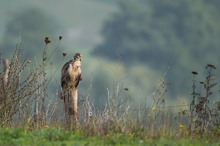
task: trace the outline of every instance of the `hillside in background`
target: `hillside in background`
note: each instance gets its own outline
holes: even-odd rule
[[[28,57],[37,64],[41,58],[42,52],[44,45],[44,37],[49,36],[52,41],[48,55],[57,45],[59,35],[63,36],[60,46],[48,64],[48,70],[55,73],[50,85],[51,87],[48,94],[50,98],[54,97],[54,91],[60,89],[60,71],[63,64],[70,59],[77,52],[83,53],[83,80],[80,85],[79,90],[81,99],[88,97],[94,100],[97,107],[103,106],[103,102],[107,99],[108,93],[117,98],[127,98],[137,105],[151,104],[151,100],[155,98],[155,93],[163,82],[168,93],[164,96],[168,97],[169,105],[188,101],[191,97],[192,76],[190,71],[195,70],[199,72],[202,79],[205,72],[204,66],[209,63],[216,65],[217,69],[219,68],[219,51],[220,45],[219,41],[220,31],[219,19],[220,3],[216,0],[209,1],[201,0],[192,1],[188,0],[182,0],[176,1],[168,0],[162,2],[158,0],[138,0],[110,1],[92,0],[62,1],[54,0],[52,4],[51,1],[40,0],[36,1],[22,0],[14,4],[8,1],[1,2],[0,8],[0,16],[3,23],[0,27],[0,48],[3,59],[8,54],[10,56],[17,43],[21,41],[23,52],[23,58]],[[61,56],[63,52],[67,53],[66,57]],[[219,77],[216,71],[216,76]]]
[[[175,1],[171,0],[162,1],[158,0],[140,0],[136,1],[129,0],[119,2],[119,11],[115,12],[112,16],[104,25],[101,32],[104,37],[104,42],[97,46],[93,54],[99,56],[110,59],[112,61],[120,60],[121,63],[128,68],[133,68],[138,65],[140,65],[144,68],[148,67],[156,72],[167,73],[165,77],[165,81],[168,86],[169,97],[176,98],[183,96],[189,96],[191,91],[191,71],[194,70],[198,71],[202,77],[204,74],[204,66],[209,63],[216,65],[218,69],[220,60],[219,56],[220,52],[220,44],[219,40],[220,32],[220,21],[219,17],[220,7],[220,3],[215,0],[211,1],[199,0],[194,1],[184,0]],[[216,77],[220,77],[217,73]],[[140,77],[147,76],[148,75],[144,75]],[[146,79],[145,82],[149,82]]]

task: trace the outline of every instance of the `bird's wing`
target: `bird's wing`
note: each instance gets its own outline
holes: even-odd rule
[[[63,65],[61,72],[61,86],[63,89],[65,85],[67,85],[70,80],[71,76],[70,78],[69,70],[68,72],[70,66],[73,61],[71,60],[67,62]]]
[[[81,70],[81,61],[77,60],[78,61],[71,60],[69,61],[63,65],[62,71],[61,74],[61,84],[62,88],[66,87],[64,86],[71,82],[73,83],[74,81],[74,86],[77,87],[79,83],[82,79]]]

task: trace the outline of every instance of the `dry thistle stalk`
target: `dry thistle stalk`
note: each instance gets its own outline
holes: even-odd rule
[[[9,74],[10,68],[10,64],[8,59],[4,59],[3,61],[4,67],[4,78],[3,79],[4,89],[7,87]]]

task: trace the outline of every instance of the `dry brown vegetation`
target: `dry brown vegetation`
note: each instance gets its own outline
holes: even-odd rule
[[[218,137],[220,132],[219,127],[219,104],[210,104],[210,98],[213,94],[212,90],[217,85],[215,84],[212,72],[216,69],[213,65],[206,65],[207,73],[206,81],[200,82],[205,91],[204,95],[196,91],[197,79],[196,81],[197,72],[193,72],[193,84],[192,101],[188,109],[189,110],[183,110],[176,114],[165,105],[166,100],[164,96],[166,92],[166,85],[162,80],[158,85],[153,103],[151,107],[145,106],[133,110],[131,101],[127,98],[120,97],[120,90],[124,89],[123,85],[117,84],[113,90],[107,90],[107,99],[108,99],[104,108],[97,109],[90,100],[89,95],[83,99],[79,99],[79,108],[80,124],[77,128],[73,127],[75,131],[82,131],[85,137],[97,135],[102,136],[108,136],[109,133],[119,133],[135,137],[145,138],[167,136],[179,137],[200,136],[211,132],[212,137]],[[12,58],[0,65],[2,68],[0,71],[0,91],[0,127],[20,127],[31,130],[54,126],[66,129],[63,119],[63,108],[59,114],[56,113],[60,107],[59,103],[60,101],[59,97],[52,99],[50,103],[46,103],[48,83],[51,77],[48,80],[46,69],[46,64],[49,58],[46,58],[46,49],[44,49],[42,57],[42,64],[38,65],[34,65],[29,59],[23,59],[21,53],[22,49],[18,45]],[[48,44],[50,44],[49,38],[45,39],[46,48]]]

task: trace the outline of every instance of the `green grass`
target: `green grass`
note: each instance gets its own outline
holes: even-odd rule
[[[198,73],[193,70],[193,96],[190,108],[176,113],[168,109],[164,110],[165,104],[164,94],[166,93],[166,85],[163,80],[159,83],[152,102],[152,106],[145,106],[137,110],[133,110],[132,103],[128,98],[122,100],[125,95],[120,95],[120,88],[123,89],[123,85],[114,85],[113,90],[107,90],[106,104],[104,108],[97,109],[93,108],[93,102],[87,98],[80,104],[79,111],[79,120],[81,125],[75,124],[71,125],[65,121],[63,116],[64,112],[63,109],[58,112],[59,101],[56,99],[46,106],[45,101],[47,97],[47,86],[50,82],[46,77],[46,64],[49,59],[44,59],[46,53],[47,41],[42,56],[42,64],[30,70],[31,61],[28,60],[22,61],[21,55],[22,49],[18,46],[11,61],[11,64],[9,68],[7,64],[3,65],[5,69],[0,72],[0,77],[5,82],[0,82],[2,89],[0,93],[0,146],[24,146],[29,145],[34,146],[61,145],[59,146],[102,145],[142,145],[169,146],[176,145],[180,146],[189,145],[220,145],[219,136],[220,138],[220,125],[219,121],[220,109],[218,104],[214,106],[212,105],[208,106],[210,96],[212,95],[212,90],[216,85],[211,71],[215,69],[214,65],[208,64],[206,68],[208,72],[207,76],[202,84],[204,86],[205,96],[199,92],[196,92],[197,81],[196,77]],[[28,75],[24,74],[24,69],[30,72]],[[24,79],[20,80],[21,75],[25,75]],[[206,115],[210,117],[207,121],[207,116],[203,116]],[[196,103],[195,99],[199,99]],[[91,95],[88,92],[88,97]],[[10,75],[8,71],[10,69]]]
[[[111,133],[106,136],[84,137],[83,133],[81,132],[75,132],[58,128],[47,128],[36,131],[29,131],[22,129],[0,128],[0,145],[9,146],[24,146],[28,145],[35,146],[48,146],[52,145],[65,146],[79,146],[84,145],[82,146],[89,145],[142,145],[171,146],[176,146],[174,145],[182,146],[186,145],[189,146],[193,145],[192,146],[196,145],[200,146],[205,145],[216,145],[216,146],[220,145],[220,141],[210,141],[204,138],[203,139],[187,138],[188,139],[182,138],[178,139],[178,138],[167,137],[157,138],[144,138],[140,139],[139,137],[134,137],[131,135],[125,135],[121,134]]]

